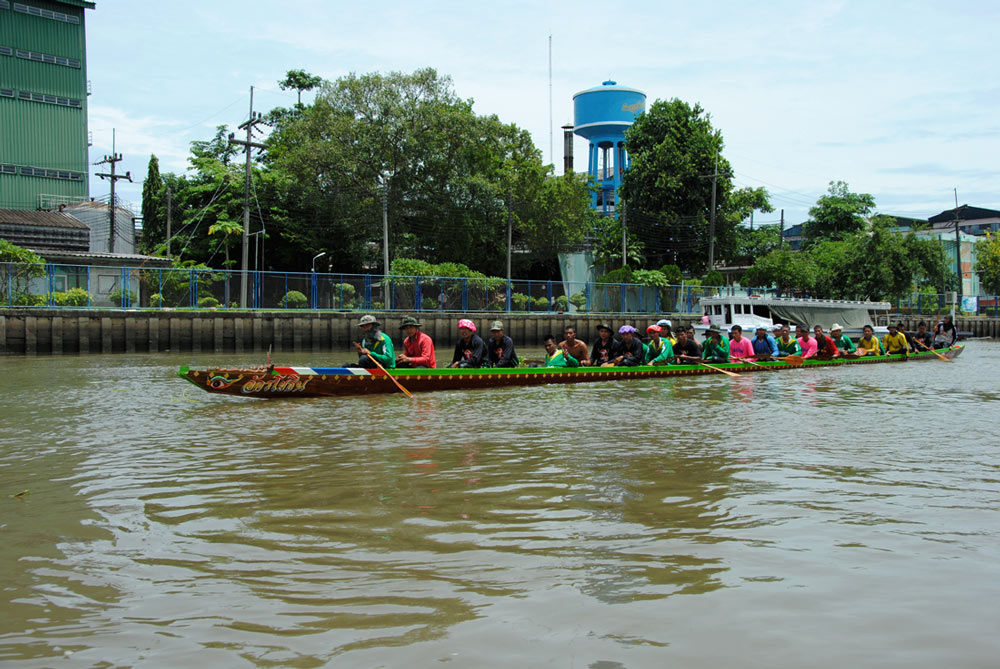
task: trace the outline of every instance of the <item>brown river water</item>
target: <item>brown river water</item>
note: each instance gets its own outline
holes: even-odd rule
[[[1000,343],[973,341],[954,364],[937,361],[596,384],[334,399],[253,400],[208,395],[174,376],[177,366],[260,362],[251,356],[173,354],[0,359],[0,665],[15,667],[209,666],[466,667],[994,667],[1000,660]],[[281,357],[277,364],[342,363],[298,353]]]

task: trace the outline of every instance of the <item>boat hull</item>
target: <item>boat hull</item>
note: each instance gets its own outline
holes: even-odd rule
[[[620,367],[481,369],[407,369],[391,370],[392,377],[411,392],[423,392],[556,384],[586,383],[712,374],[719,374],[716,368],[741,374],[746,373],[863,364],[876,364],[902,361],[902,356],[871,356],[852,359],[818,360],[810,359],[797,366],[775,360],[757,363],[719,363],[710,367],[702,365],[679,365]],[[177,375],[209,393],[261,398],[350,396],[401,392],[387,373],[377,369],[289,367],[268,367],[190,369],[182,366]],[[953,359],[963,351],[962,346],[940,349],[939,353]],[[930,351],[910,355],[914,360],[938,360]]]

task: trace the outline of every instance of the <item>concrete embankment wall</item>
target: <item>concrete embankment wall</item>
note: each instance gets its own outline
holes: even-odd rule
[[[266,351],[269,347],[275,352],[304,351],[343,351],[361,337],[357,322],[361,314],[336,312],[197,312],[45,309],[0,309],[0,354],[27,355],[43,354],[181,352],[227,352]],[[460,317],[472,318],[482,335],[487,335],[492,321],[499,318],[517,345],[527,348],[540,347],[544,334],[560,335],[565,325],[575,325],[581,339],[592,343],[598,324],[606,322],[616,328],[628,322],[641,330],[661,317],[655,315],[507,314],[491,312],[463,314],[413,314],[421,320],[424,331],[433,338],[439,351],[450,351],[457,337],[456,324]],[[957,318],[958,329],[980,337],[1000,338],[1000,318]],[[375,314],[398,347],[401,336],[399,325],[404,314]],[[691,315],[666,315],[676,324],[697,320]],[[914,329],[920,317],[903,317],[907,329]]]
[[[360,340],[359,313],[325,312],[197,312],[41,309],[0,309],[0,354],[27,355],[43,354],[181,352],[227,352],[266,351],[269,347],[275,352],[349,350],[351,342]],[[477,324],[480,336],[487,336],[492,320],[502,319],[507,334],[520,346],[540,349],[542,337],[548,333],[560,335],[565,325],[574,325],[584,341],[593,341],[598,324],[606,322],[616,328],[627,322],[643,329],[661,317],[648,315],[508,314],[491,312],[462,314],[412,314],[420,319],[424,331],[433,338],[439,351],[450,352],[457,337],[456,323],[459,318],[470,318]],[[403,314],[375,314],[398,348],[402,335],[399,329]]]

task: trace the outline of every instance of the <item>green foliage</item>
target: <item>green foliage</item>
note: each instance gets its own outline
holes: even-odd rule
[[[206,296],[200,298],[197,303],[199,308],[214,308],[219,306],[219,300],[212,296]]]
[[[149,253],[165,243],[166,226],[165,191],[163,180],[160,174],[158,159],[155,155],[151,155],[148,164],[147,175],[143,182],[141,211],[143,219],[143,232],[140,243],[140,250],[145,253]]]
[[[298,97],[297,104],[301,104],[301,93],[318,87],[323,81],[321,77],[310,74],[303,70],[290,70],[286,73],[286,77],[279,82],[279,89],[284,90],[292,89],[296,90]]]
[[[0,263],[12,263],[9,267],[9,271],[0,271],[0,293],[6,300],[6,295],[11,294],[13,304],[24,306],[39,306],[35,304],[36,298],[41,300],[41,304],[45,304],[45,297],[29,295],[28,289],[31,279],[45,276],[45,260],[33,252],[13,244],[4,239],[0,238]]]
[[[225,259],[223,264],[226,268],[230,266],[229,252],[230,246],[242,240],[243,225],[234,221],[223,218],[220,218],[217,222],[209,226],[207,235],[212,236],[218,234],[222,235],[220,244],[223,246]]]
[[[595,283],[609,283],[613,284],[620,283],[634,283],[634,274],[630,267],[626,266],[611,271],[597,278]]]
[[[728,258],[738,244],[733,230],[755,210],[772,211],[765,189],[734,189],[731,166],[722,154],[723,144],[721,133],[712,125],[711,118],[700,105],[673,99],[668,101],[656,100],[626,131],[626,142],[631,162],[629,170],[625,173],[621,192],[627,207],[629,220],[642,220],[645,236],[676,241],[646,253],[652,266],[674,261],[681,267],[693,271],[704,267],[707,260],[712,197],[712,180],[704,176],[714,174],[717,157],[718,174],[716,195],[715,258]]]
[[[586,306],[587,302],[587,295],[583,292],[577,292],[569,297],[569,303],[575,306],[579,310],[584,310]]]
[[[423,310],[427,310],[429,311],[436,310],[440,307],[436,298],[430,297],[424,297],[421,302],[421,306]]]
[[[569,298],[565,295],[561,295],[554,298],[555,307],[556,311],[563,312],[568,311],[569,302]]]
[[[149,302],[149,306],[153,308],[161,308],[163,305],[163,298],[162,294],[158,293],[154,293],[150,295]]]
[[[759,259],[747,274],[747,279],[757,285],[777,285],[782,291],[800,290],[818,297],[837,299],[894,299],[910,294],[915,283],[940,281],[944,273],[945,260],[939,242],[919,238],[912,233],[900,234],[893,231],[890,218],[874,217],[870,230],[849,235],[839,241],[819,241],[803,252],[775,251]]]
[[[632,275],[632,282],[640,285],[658,287],[665,287],[669,286],[669,282],[664,274],[658,270],[635,270]]]
[[[606,268],[613,267],[622,268],[622,222],[615,217],[601,217],[596,221],[594,229],[593,250],[596,264]],[[645,244],[639,240],[631,230],[626,230],[626,265],[641,266],[645,260],[644,252]]]
[[[976,270],[979,274],[980,282],[983,288],[988,292],[995,295],[1000,294],[1000,237],[988,232],[986,238],[976,245]]]
[[[669,285],[680,285],[683,280],[683,274],[680,268],[675,264],[666,264],[661,267],[659,271],[664,275]]]
[[[108,295],[109,300],[114,304],[120,307],[132,306],[136,306],[136,295],[134,291],[119,288],[110,292]]]
[[[286,293],[280,300],[280,304],[283,308],[290,309],[305,309],[308,305],[308,300],[304,294],[298,291],[292,290]]]
[[[16,306],[43,306],[47,304],[46,296],[33,294],[23,291],[18,291],[13,294],[12,299],[12,303]]]
[[[20,263],[44,265],[45,261],[42,257],[29,250],[18,246],[4,239],[0,238],[0,262],[9,263]],[[37,273],[31,276],[40,276],[44,274],[44,268],[38,268]]]
[[[538,311],[549,311],[549,300],[545,296],[536,298],[532,302],[533,310]]]
[[[857,194],[850,191],[847,183],[843,181],[831,181],[827,194],[820,197],[814,207],[809,210],[810,219],[804,226],[804,235],[807,246],[818,241],[826,240],[839,241],[865,229],[867,216],[875,209],[875,198],[869,194]]]
[[[55,306],[68,307],[85,307],[89,305],[91,301],[91,295],[85,290],[81,288],[72,288],[65,292],[51,292],[50,299]]]
[[[721,273],[713,269],[706,274],[702,282],[702,285],[716,287],[726,285],[725,279]]]
[[[754,229],[740,225],[733,230],[735,245],[730,254],[721,259],[727,264],[736,266],[751,265],[759,258],[778,248],[780,237],[780,231],[778,226],[774,225],[761,226]]]
[[[511,299],[515,310],[524,311],[528,309],[528,305],[531,303],[532,299],[526,294],[516,292],[511,294]]]

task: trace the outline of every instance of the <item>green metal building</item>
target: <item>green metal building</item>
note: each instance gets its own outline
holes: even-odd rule
[[[87,103],[88,87],[84,11],[95,8],[95,3],[84,0],[30,0],[23,2],[0,0],[0,208],[15,209],[53,208],[59,204],[86,199],[89,193]]]

